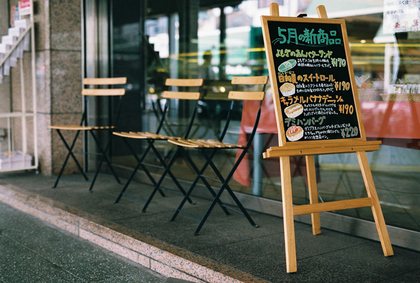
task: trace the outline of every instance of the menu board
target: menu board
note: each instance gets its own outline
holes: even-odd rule
[[[263,31],[267,58],[269,62],[270,74],[273,90],[274,100],[277,104],[277,120],[286,142],[295,142],[325,140],[352,139],[361,137],[358,115],[359,111],[354,94],[354,79],[350,59],[348,55],[348,43],[343,20],[307,19],[295,18],[263,17]]]

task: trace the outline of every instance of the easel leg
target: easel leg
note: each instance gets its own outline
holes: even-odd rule
[[[382,247],[385,256],[393,256],[393,251],[381,208],[371,172],[366,154],[366,152],[357,152],[357,156],[362,173],[368,195],[371,199],[372,203],[372,211],[377,229]]]
[[[292,192],[291,178],[290,161],[290,157],[280,157],[280,168],[281,178],[282,192],[283,214],[283,220],[285,240],[286,264],[288,274],[297,271],[296,252],[294,225],[293,205]]]
[[[315,160],[314,156],[305,156],[306,162],[307,171],[308,185],[309,196],[310,200],[310,204],[313,204],[318,203],[318,194],[316,177],[315,164]],[[320,234],[321,232],[320,216],[319,213],[311,213],[312,228],[313,234],[314,235]]]

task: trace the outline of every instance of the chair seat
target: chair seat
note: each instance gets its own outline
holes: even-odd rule
[[[174,139],[174,137],[167,136],[149,132],[115,132],[112,134],[126,138],[139,139],[144,139],[163,140],[167,140]]]
[[[86,131],[92,130],[111,129],[116,127],[114,126],[89,126],[71,125],[58,125],[56,126],[52,125],[54,126],[49,126],[50,129],[63,130],[71,130],[76,131],[74,130]]]
[[[221,149],[226,148],[245,148],[246,146],[247,145],[242,145],[232,144],[221,142],[217,140],[211,139],[206,140],[200,139],[194,140],[196,139],[185,139],[179,138],[181,139],[169,139],[168,141],[176,145],[184,147],[195,148],[217,148]]]

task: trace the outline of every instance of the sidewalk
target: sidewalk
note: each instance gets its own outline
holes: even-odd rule
[[[417,266],[420,261],[420,253],[394,246],[394,257],[384,257],[379,242],[359,238],[326,229],[319,235],[313,236],[309,225],[295,222],[298,271],[293,274],[286,274],[283,230],[281,218],[250,211],[251,215],[260,228],[253,228],[243,216],[235,213],[226,217],[220,209],[215,209],[209,218],[198,236],[192,235],[198,222],[181,214],[173,223],[169,220],[181,198],[179,194],[167,193],[165,198],[157,194],[145,214],[141,212],[144,201],[124,196],[118,204],[113,203],[121,188],[112,178],[101,176],[94,188],[92,193],[88,193],[88,184],[61,181],[57,189],[51,189],[54,178],[28,173],[16,173],[0,176],[0,201],[40,218],[83,239],[92,242],[162,275],[168,277],[175,277],[194,282],[391,282],[420,282],[420,271]],[[195,205],[187,205],[189,212],[198,216],[207,208],[209,201],[194,197]],[[129,193],[147,197],[151,190],[150,186],[138,183],[131,185]],[[91,269],[92,262],[87,262],[86,267]]]
[[[166,278],[143,267],[120,257],[66,232],[57,229],[43,221],[0,202],[0,282],[133,282],[156,283],[164,282]]]

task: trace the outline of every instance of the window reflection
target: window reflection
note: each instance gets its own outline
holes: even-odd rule
[[[393,225],[420,231],[420,212],[416,204],[419,200],[420,174],[420,63],[419,32],[383,34],[383,1],[343,1],[340,6],[330,5],[334,10],[329,11],[328,2],[303,1],[279,1],[281,14],[295,16],[303,12],[315,17],[314,7],[324,4],[330,16],[345,19],[350,43],[354,72],[357,83],[363,121],[368,139],[383,141],[381,150],[368,155],[387,223]],[[167,77],[202,77],[207,80],[207,92],[223,94],[229,90],[228,82],[231,77],[237,75],[268,75],[267,70],[259,16],[269,14],[268,5],[274,1],[236,1],[237,5],[220,7],[216,4],[197,8],[196,19],[187,11],[180,17],[179,12],[180,6],[173,6],[170,12],[146,17],[144,26],[148,49],[146,69],[147,85],[145,89],[145,111],[141,122],[144,129],[153,130],[156,122],[153,108],[159,101],[159,94],[164,90],[164,82]],[[364,187],[356,156],[344,154],[319,157],[319,194],[324,201],[363,197]],[[221,117],[226,105],[221,101],[203,100],[200,115],[200,124],[195,133],[195,138],[211,135],[217,136]],[[279,170],[277,160],[263,160],[262,197],[281,200]],[[295,203],[306,203],[308,198],[305,187],[304,164],[298,159],[294,159],[295,168],[293,180]],[[271,110],[262,121],[262,142],[265,148],[277,145],[276,127],[275,122],[268,128],[269,121],[274,121],[274,114]],[[117,26],[113,34],[118,41],[128,44],[134,40],[138,42],[136,48],[141,40],[132,35],[139,34],[137,22]],[[139,58],[125,50],[114,57],[115,67],[124,72],[136,73],[135,64]],[[186,48],[181,29],[185,14],[189,15],[191,21],[197,20],[190,28],[197,26],[197,31],[188,30],[190,46]],[[253,168],[249,168],[248,174],[250,182],[245,185],[241,182],[232,181],[232,188],[241,192],[252,194],[252,178]],[[368,220],[372,216],[362,208],[338,212]],[[177,168],[184,179],[189,180],[195,176],[180,158]],[[179,121],[182,113],[188,110],[188,105],[179,105],[179,113],[172,113],[173,121]],[[236,154],[230,151],[217,162],[234,162]],[[242,123],[239,108],[235,121],[238,131]],[[174,149],[163,143],[160,147],[169,154]],[[138,88],[142,85],[133,77],[133,88]],[[127,167],[127,159],[120,157],[121,162]],[[273,110],[272,106],[267,105],[266,109]]]

